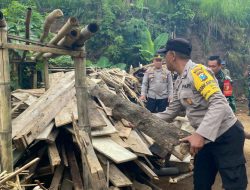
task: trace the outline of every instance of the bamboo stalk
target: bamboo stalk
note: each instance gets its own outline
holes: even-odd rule
[[[43,33],[41,37],[40,38],[40,42],[43,42],[48,36],[51,26],[56,20],[57,19],[63,16],[63,12],[59,9],[56,9],[54,10],[46,17],[43,28]]]
[[[13,172],[5,178],[4,179],[0,181],[0,184],[2,184],[6,182],[7,181],[20,173],[24,170],[28,168],[32,165],[40,160],[40,158],[37,158],[33,159],[33,160],[22,167],[14,172]]]
[[[78,20],[74,17],[70,17],[68,20],[59,31],[57,35],[52,38],[49,42],[49,44],[56,45],[57,45],[57,44],[64,36],[70,32],[72,28],[78,26]],[[42,53],[38,53],[35,58],[36,60],[40,58],[42,55]]]
[[[25,38],[28,39],[30,38],[30,25],[32,10],[31,8],[27,8],[27,11],[25,25]],[[22,57],[22,62],[24,61],[26,57],[27,51],[24,51]],[[26,45],[29,45],[29,42],[26,42]]]
[[[13,162],[12,141],[11,132],[12,134],[11,117],[11,105],[10,96],[11,98],[10,89],[10,79],[9,60],[8,49],[2,48],[4,49],[0,49],[0,106],[0,121],[1,119],[0,126],[0,171],[2,171],[6,170],[10,173],[13,169],[12,162]],[[6,43],[7,41],[7,23],[5,22],[4,17],[1,11],[0,12],[0,44],[2,43]]]
[[[73,28],[64,38],[59,41],[57,45],[61,47],[67,48],[71,48],[73,43],[77,40],[80,34],[80,30],[77,28]],[[59,56],[59,55],[51,53],[46,53],[42,55],[44,56],[43,57],[47,59],[49,58],[53,58]]]
[[[86,26],[86,27],[81,30],[80,35],[78,39],[73,45],[73,47],[79,48],[83,46],[86,40],[87,40],[93,36],[99,29],[99,26],[95,23],[90,23],[90,24]]]

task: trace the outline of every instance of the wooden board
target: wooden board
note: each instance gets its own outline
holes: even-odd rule
[[[60,79],[64,77],[65,73],[64,75],[64,72],[58,72],[54,73],[50,73],[49,76],[49,86],[50,88],[55,86],[60,80]]]
[[[125,142],[124,141],[124,140],[120,138],[120,136],[116,133],[112,134],[110,136],[112,140],[121,146],[125,148],[129,148],[129,145]]]
[[[111,182],[114,186],[119,187],[131,186],[132,184],[132,183],[128,178],[128,177],[123,174],[114,164],[110,164],[109,171],[109,178]]]
[[[68,124],[72,122],[72,113],[77,121],[78,117],[77,107],[76,98],[77,97],[74,97],[61,111],[61,112],[56,115],[55,120],[55,125],[58,127]],[[93,128],[106,127],[107,125],[105,121],[98,110],[98,109],[95,103],[92,99],[89,99],[88,102],[88,110],[89,120],[91,128]]]
[[[93,137],[98,136],[100,136],[112,134],[117,132],[117,131],[110,121],[111,120],[107,119],[104,111],[100,109],[97,110],[100,112],[100,113],[102,117],[107,125],[108,126],[98,129],[92,129],[91,134]]]
[[[137,133],[135,130],[132,130],[128,138],[127,139],[125,138],[123,139],[125,143],[129,145],[129,146],[133,151],[137,153],[144,154],[152,156],[152,154],[147,145],[148,144],[145,144],[141,138]]]
[[[93,137],[92,139],[93,147],[101,153],[103,154],[112,160],[116,163],[121,163],[133,160],[134,160],[138,157],[136,155],[126,149],[114,142],[111,138],[107,137]]]
[[[132,129],[124,126],[124,124],[120,121],[119,121],[115,124],[115,128],[120,132],[118,132],[120,137],[128,138]]]
[[[145,174],[146,174],[152,179],[159,180],[158,176],[144,163],[141,161],[137,160],[133,161],[143,170]]]
[[[51,143],[48,147],[48,155],[50,162],[50,164],[52,168],[52,171],[56,165],[57,166],[61,163],[61,159],[56,145],[54,142],[52,145]]]
[[[53,190],[58,190],[60,185],[61,180],[63,176],[63,173],[64,167],[62,164],[56,167],[54,175],[52,181],[50,185],[50,188],[48,189]]]
[[[68,124],[72,122],[72,115],[73,113],[74,117],[78,117],[77,110],[76,99],[75,95],[74,98],[68,102],[68,104],[56,115],[55,119],[55,123],[56,127],[58,127]]]
[[[36,140],[44,140],[48,139],[48,137],[50,134],[54,126],[54,121],[53,121],[46,127],[45,128],[37,137]]]
[[[53,88],[51,88],[43,95],[33,104],[29,107],[20,115],[12,121],[12,134],[13,140],[17,148],[23,149],[27,147],[44,129],[54,118],[61,110],[66,104],[75,95],[74,82],[74,72],[70,72]]]

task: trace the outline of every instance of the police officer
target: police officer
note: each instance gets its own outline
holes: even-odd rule
[[[196,130],[193,134],[180,140],[182,142],[190,142],[190,153],[195,156],[194,165],[194,190],[210,190],[215,180],[218,171],[221,176],[224,189],[229,190],[246,190],[247,186],[247,178],[245,164],[245,159],[243,151],[244,139],[244,132],[242,124],[236,118],[225,97],[222,93],[217,83],[212,71],[208,68],[200,64],[195,64],[190,58],[192,47],[190,43],[186,40],[181,38],[176,38],[168,41],[163,49],[158,50],[158,53],[164,53],[166,58],[167,66],[170,71],[176,71],[179,75],[174,87],[173,100],[165,111],[155,114],[166,121],[172,121],[178,114],[182,107],[185,107],[187,116],[191,124]]]
[[[233,94],[232,81],[230,77],[230,76],[223,72],[222,67],[222,62],[219,56],[215,55],[209,57],[207,65],[214,73],[217,80],[219,84],[220,89],[227,99],[228,102],[233,111],[236,112],[236,106],[235,99]]]
[[[148,68],[144,75],[142,83],[141,95],[140,99],[144,101],[147,99],[146,108],[152,112],[155,113],[164,111],[168,105],[168,102],[171,100],[173,92],[173,85],[171,72],[167,70],[167,68],[162,66],[162,62],[163,60],[161,56],[160,55],[156,55],[153,60],[153,64],[154,66]]]

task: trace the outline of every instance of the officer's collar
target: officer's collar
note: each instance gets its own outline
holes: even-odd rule
[[[186,64],[184,68],[183,73],[182,72],[181,76],[182,79],[186,78],[189,70],[192,66],[193,64],[192,60],[190,59]]]

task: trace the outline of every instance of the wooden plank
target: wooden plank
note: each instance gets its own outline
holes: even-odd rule
[[[73,113],[74,117],[78,117],[77,110],[76,99],[75,95],[72,100],[70,100],[62,110],[56,115],[55,119],[55,123],[56,127],[58,127],[68,124],[72,122],[72,115]]]
[[[69,166],[68,161],[66,154],[65,146],[66,145],[62,144],[61,149],[61,153],[64,165],[67,167]]]
[[[47,140],[54,126],[54,121],[53,121],[46,127],[45,128],[37,137],[36,140]]]
[[[57,166],[61,163],[61,159],[56,145],[54,142],[52,145],[51,143],[48,147],[48,155],[50,162],[50,164],[52,168],[52,171],[56,165]]]
[[[80,147],[82,160],[82,164],[85,165],[84,169],[85,180],[87,177],[88,181],[84,181],[87,189],[88,189],[89,181],[91,185],[93,190],[105,190],[106,188],[106,182],[104,173],[102,168],[98,160],[88,134],[84,131],[83,130],[79,130],[79,128],[76,124],[75,120],[73,118],[73,122],[74,132],[77,142],[78,146]]]
[[[72,190],[73,188],[73,183],[70,177],[70,175],[68,170],[67,167],[64,171],[63,179],[62,182],[60,190]]]
[[[143,172],[148,175],[151,179],[159,180],[158,176],[144,163],[141,161],[137,160],[133,161],[143,170],[141,171],[145,171]]]
[[[24,148],[30,144],[49,123],[53,120],[56,115],[66,104],[75,94],[75,90],[73,89],[74,83],[74,72],[68,72],[65,76],[55,87],[50,89],[43,95],[31,106],[26,109],[23,113],[13,120],[12,133],[13,140],[18,148]]]
[[[75,153],[73,152],[73,148],[71,144],[67,144],[66,146],[66,150],[67,156],[69,163],[70,171],[75,190],[81,190],[85,189],[83,188],[83,184],[80,173],[79,168],[79,167],[76,160]]]
[[[124,124],[120,121],[119,121],[115,124],[115,128],[118,129],[119,133],[118,131],[120,137],[128,138],[130,134],[132,129],[124,126]]]
[[[60,79],[64,77],[65,73],[64,75],[64,72],[57,72],[55,73],[50,73],[49,76],[49,83],[50,87],[52,87],[56,85],[60,80]]]
[[[112,134],[117,132],[117,131],[110,121],[108,120],[110,119],[107,119],[105,114],[103,110],[99,109],[98,110],[100,113],[102,117],[107,125],[107,127],[100,128],[100,129],[98,128],[92,129],[91,133],[92,137],[99,136],[107,135]]]
[[[46,142],[51,144],[54,143],[59,133],[59,130],[54,128],[47,138],[46,141]]]
[[[93,147],[101,153],[103,154],[112,160],[116,163],[121,163],[133,160],[134,160],[138,157],[136,155],[126,149],[114,142],[111,138],[107,137],[93,137],[92,139]]]
[[[51,183],[49,189],[52,190],[58,190],[63,176],[63,173],[64,167],[61,163],[58,167],[57,165],[55,172]]]
[[[77,120],[78,119],[77,106],[76,102],[76,98],[74,97],[59,113],[55,118],[55,122],[57,127],[59,127],[68,124],[72,122],[72,118],[71,117],[73,113],[75,119]],[[91,128],[106,127],[107,125],[97,108],[96,105],[92,99],[89,99],[88,104],[88,114],[90,119],[89,120]]]
[[[127,176],[124,175],[114,164],[110,164],[109,171],[109,178],[111,182],[114,186],[119,187],[131,186],[132,184],[132,183]]]
[[[125,143],[129,145],[129,146],[133,151],[137,153],[144,154],[152,156],[152,154],[148,147],[143,141],[140,136],[139,136],[135,130],[132,130],[128,138],[127,139],[125,138],[123,139]]]
[[[129,145],[125,142],[124,141],[124,140],[120,138],[120,136],[116,133],[112,134],[110,136],[112,140],[121,146],[125,148],[129,148]]]

